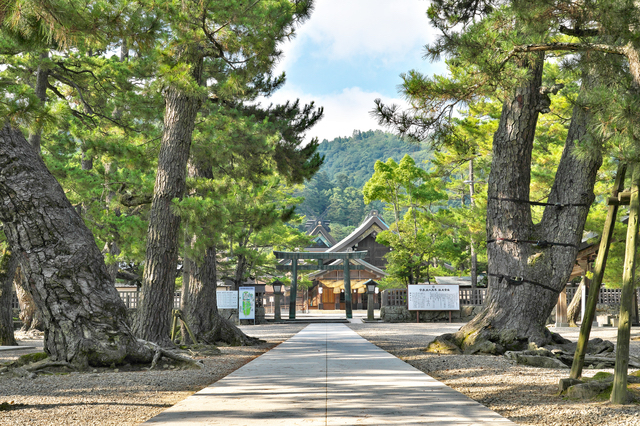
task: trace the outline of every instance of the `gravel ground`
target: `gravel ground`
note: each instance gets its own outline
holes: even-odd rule
[[[428,354],[423,351],[429,341],[440,334],[454,332],[464,324],[435,323],[419,324],[349,324],[351,328],[366,339],[447,385],[464,394],[520,425],[570,426],[595,425],[603,426],[640,425],[640,405],[616,406],[605,402],[587,402],[570,400],[558,395],[558,379],[569,377],[569,370],[540,369],[518,365],[502,357],[473,355],[440,355]],[[616,343],[617,328],[594,328],[590,337],[599,337]],[[551,329],[573,341],[577,341],[579,329],[574,328]],[[640,341],[631,341],[631,355],[640,356]],[[613,373],[613,369],[604,370],[586,369],[582,375],[589,378],[601,370]],[[631,336],[640,336],[640,328],[634,327]]]
[[[205,368],[181,370],[166,368],[162,360],[157,371],[119,371],[102,369],[87,373],[73,373],[61,375],[39,375],[34,379],[0,377],[0,403],[10,403],[12,409],[0,412],[0,425],[59,425],[138,425],[197,391],[222,378],[301,330],[305,325],[294,324],[290,325],[259,325],[243,329],[253,336],[265,339],[267,343],[251,347],[220,347],[222,355],[203,358]],[[0,352],[0,362],[5,362],[32,351]],[[22,339],[19,344],[42,347],[42,339]]]
[[[304,328],[303,324],[271,324],[241,327],[245,332],[268,342],[255,347],[221,347],[222,355],[203,358],[205,366],[203,370],[184,370],[165,368],[162,362],[158,371],[120,371],[101,369],[96,372],[55,375],[39,375],[36,379],[0,377],[0,403],[12,403],[12,409],[0,412],[0,425],[137,425],[211,383],[220,379]],[[607,402],[591,402],[571,401],[557,395],[558,379],[568,377],[568,370],[539,369],[516,365],[502,357],[430,355],[422,352],[428,341],[441,334],[455,331],[463,324],[432,323],[420,324],[350,323],[349,327],[378,346],[520,425],[640,425],[640,405],[613,406]],[[592,336],[615,341],[616,329],[594,329]],[[0,362],[5,362],[32,351],[0,352]],[[555,331],[572,340],[577,340],[578,329],[563,328]],[[42,346],[42,339],[19,336],[21,345]],[[631,353],[640,357],[640,341],[631,341]],[[599,371],[613,370],[587,370],[584,375],[588,377]],[[631,336],[640,336],[640,328],[634,328]]]

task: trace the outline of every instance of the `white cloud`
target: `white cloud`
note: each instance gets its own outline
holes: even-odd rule
[[[313,95],[302,93],[294,88],[285,88],[277,92],[267,100],[262,100],[262,104],[277,103],[283,103],[288,100],[292,101],[299,98],[303,104],[315,101],[315,105],[324,107],[324,116],[307,134],[307,141],[314,137],[318,137],[321,142],[324,138],[330,140],[339,136],[350,136],[354,130],[362,130],[379,129],[384,130],[370,114],[374,107],[374,99],[379,98],[388,104],[394,103],[406,106],[404,100],[389,98],[375,92],[364,92],[359,87],[344,88],[341,93],[320,95]]]
[[[315,9],[310,19],[297,30],[298,36],[291,41],[282,46],[285,56],[279,70],[286,69],[287,63],[295,61],[310,41],[320,47],[313,55],[330,60],[344,60],[359,55],[373,56],[383,61],[395,61],[410,55],[415,55],[415,50],[434,40],[436,32],[429,24],[426,14],[428,1],[409,0],[316,0]]]

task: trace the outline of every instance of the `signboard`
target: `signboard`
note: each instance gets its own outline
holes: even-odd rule
[[[408,285],[408,309],[418,311],[450,311],[459,310],[459,285]]]
[[[217,305],[218,309],[238,309],[238,291],[217,291]]]
[[[255,319],[255,287],[239,287],[239,319]]]

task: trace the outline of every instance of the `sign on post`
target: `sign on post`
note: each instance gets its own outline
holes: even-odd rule
[[[239,287],[239,319],[255,319],[255,287]]]
[[[218,309],[238,309],[238,291],[217,291],[216,294],[217,294],[216,298],[217,304]]]
[[[459,310],[459,285],[408,285],[408,309],[419,311],[450,311]]]

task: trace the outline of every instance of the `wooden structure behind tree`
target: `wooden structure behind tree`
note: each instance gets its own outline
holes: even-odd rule
[[[576,379],[581,377],[587,345],[595,313],[598,295],[604,274],[609,250],[614,230],[619,203],[611,199],[617,200],[619,194],[623,189],[627,166],[622,163],[618,168],[615,182],[609,202],[607,215],[594,268],[594,273],[591,287],[591,291],[587,301],[583,320],[571,370],[570,377]]]
[[[626,165],[620,164],[612,195],[608,200],[609,207],[599,251],[594,270],[593,284],[588,299],[571,370],[570,377],[576,379],[581,377],[585,354],[598,298],[598,294],[604,273],[608,254],[616,221],[617,210],[619,205],[630,205],[630,212],[628,222],[623,273],[623,286],[620,304],[620,313],[616,349],[616,360],[613,387],[610,399],[612,403],[623,404],[628,402],[627,389],[627,379],[629,359],[629,351],[632,303],[634,296],[634,283],[635,261],[638,243],[637,236],[640,227],[638,215],[640,211],[640,199],[638,195],[640,184],[640,163],[635,163],[632,168],[631,192],[621,192],[624,184]]]

